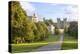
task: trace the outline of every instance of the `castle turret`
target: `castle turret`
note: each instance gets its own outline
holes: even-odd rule
[[[57,18],[57,28],[59,29],[60,28],[60,24],[61,22],[60,18]]]
[[[32,21],[34,22],[38,22],[38,19],[36,15],[35,16],[35,12],[32,17]]]
[[[65,17],[63,20],[64,24],[64,29],[67,25],[67,19]]]

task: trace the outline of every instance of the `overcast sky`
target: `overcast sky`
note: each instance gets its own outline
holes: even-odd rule
[[[33,15],[33,13],[36,13],[39,18],[41,18],[45,17],[45,19],[52,19],[55,23],[57,20],[57,18],[62,18],[60,19],[67,18],[68,21],[77,21],[78,15],[78,6],[77,5],[65,4],[51,3],[44,3],[30,2],[20,2],[22,7],[27,13],[29,15]]]

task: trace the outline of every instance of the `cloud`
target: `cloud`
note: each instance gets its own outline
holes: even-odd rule
[[[64,11],[65,11],[65,14],[78,14],[78,7],[74,5],[72,6],[67,6]]]
[[[78,17],[78,6],[74,5],[69,5],[71,6],[67,6],[64,11],[65,11],[64,15],[65,13],[65,16],[67,16],[69,21],[75,21],[73,20],[77,21]]]
[[[35,7],[31,4],[29,2],[25,2],[21,1],[20,3],[23,9],[26,10],[26,11],[28,15],[32,15],[35,11]]]

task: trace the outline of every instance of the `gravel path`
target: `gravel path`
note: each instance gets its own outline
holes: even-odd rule
[[[35,50],[32,51],[47,51],[56,50],[60,50],[61,48],[61,47],[63,40],[63,36],[62,34],[59,41],[58,41],[54,44],[55,43],[50,43],[47,45],[39,48]]]

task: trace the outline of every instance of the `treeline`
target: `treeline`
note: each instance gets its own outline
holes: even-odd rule
[[[77,40],[78,38],[78,22],[77,21],[74,21],[70,22],[70,27],[69,25],[68,32],[67,33],[72,36],[76,38]]]
[[[28,43],[36,41],[46,40],[44,39],[47,38],[49,34],[47,27],[47,26],[44,22],[40,22],[36,23],[32,22],[28,17],[26,13],[22,8],[19,2],[17,1],[10,1],[9,4],[9,13],[10,17],[11,21],[10,19],[11,23],[11,43],[24,43],[28,42]]]
[[[78,22],[76,21],[73,21],[69,22],[69,25],[68,30],[65,30],[65,34],[66,33],[71,36],[77,39],[78,39]]]

